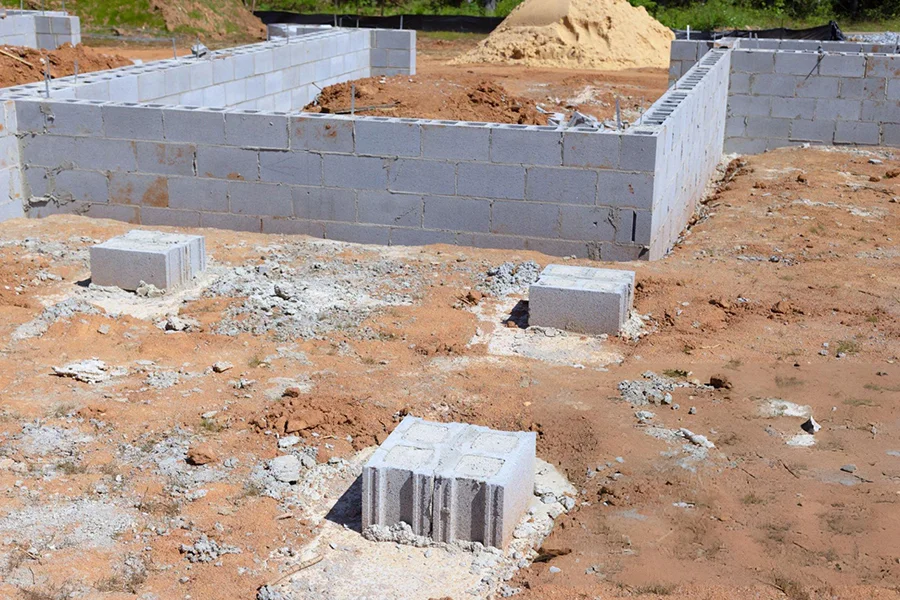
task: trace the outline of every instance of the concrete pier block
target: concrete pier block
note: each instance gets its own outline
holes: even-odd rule
[[[116,286],[126,290],[136,290],[142,281],[163,290],[186,284],[206,268],[205,238],[201,236],[174,234],[153,231],[133,230],[128,233],[94,246],[90,250],[92,283],[102,286]]]
[[[555,328],[580,333],[597,335],[602,334],[616,335],[628,317],[633,305],[634,285],[634,272],[630,271],[556,265],[549,265],[529,290],[529,325]]]
[[[442,542],[471,541],[497,547],[504,547],[533,495],[536,434],[529,432],[501,432],[482,427],[456,423],[435,423],[407,416],[378,449],[364,468],[362,520],[363,528],[373,525],[391,526],[403,521],[417,534]]]

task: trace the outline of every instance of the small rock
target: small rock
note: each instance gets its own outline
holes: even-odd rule
[[[287,436],[278,440],[278,448],[287,448],[293,446],[297,444],[301,441],[301,438],[297,436]]]
[[[291,398],[298,398],[301,393],[301,389],[294,387],[287,387],[282,394],[282,397]]]
[[[105,335],[109,334],[110,330],[110,326],[106,324],[99,326],[98,331],[99,334]]]
[[[206,444],[200,444],[189,448],[186,459],[189,464],[197,466],[212,463],[217,460],[216,454],[210,446]]]
[[[561,571],[561,569],[555,566],[551,566],[548,571],[552,574],[560,573]]]
[[[878,165],[883,164],[883,161],[879,159],[873,158],[871,158],[868,160],[869,164]]]
[[[717,374],[710,377],[709,385],[716,389],[732,389],[733,385],[729,378],[723,374]]]
[[[689,408],[688,414],[690,415],[694,415],[698,412],[697,411],[696,407],[693,407],[693,406]]]
[[[286,483],[296,483],[300,478],[301,461],[294,455],[286,455],[273,458],[268,464],[269,469],[276,480]]]
[[[227,371],[233,368],[233,364],[228,362],[220,361],[213,364],[212,367],[213,371],[217,373],[222,373]]]
[[[854,473],[857,469],[856,465],[852,464],[848,464],[841,467],[840,468],[841,471],[848,473]]]
[[[813,434],[817,433],[821,429],[821,425],[816,422],[811,416],[810,418],[801,425],[801,429],[803,429],[806,433]]]
[[[780,300],[771,309],[773,313],[780,314],[789,314],[793,312],[793,309],[790,303],[784,300]]]

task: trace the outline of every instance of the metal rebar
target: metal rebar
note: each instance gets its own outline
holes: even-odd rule
[[[176,38],[173,37],[172,39],[173,55],[175,60],[177,60],[178,56],[177,55],[177,51]]]
[[[356,92],[355,84],[351,84],[351,102],[350,107],[351,105],[350,112],[351,116],[353,116],[355,112],[355,90]]]
[[[74,81],[77,85],[78,76],[79,72],[78,61],[74,59]]]
[[[49,67],[45,66],[45,72],[44,76],[45,78],[45,82],[46,98],[50,99],[50,88],[49,84],[50,82],[50,78]]]
[[[616,119],[617,129],[621,130],[622,128],[621,112],[620,107],[620,103],[619,98],[616,98],[615,108],[616,114]]]

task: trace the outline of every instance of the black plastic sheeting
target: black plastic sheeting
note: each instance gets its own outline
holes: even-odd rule
[[[795,30],[796,29],[779,28],[763,30],[742,30],[705,32],[691,30],[690,35],[690,40],[715,40],[727,37],[770,39],[786,39],[828,41],[842,41],[846,40],[836,21],[830,21],[827,25],[812,28]],[[683,30],[676,30],[676,39],[687,39],[687,32]]]
[[[388,29],[412,29],[420,31],[445,31],[488,34],[502,22],[503,18],[493,17],[436,15],[421,15],[417,14],[386,16],[360,16],[348,14],[301,14],[278,11],[258,11],[253,13],[266,24],[285,23],[307,25],[333,25],[341,27],[383,28]]]

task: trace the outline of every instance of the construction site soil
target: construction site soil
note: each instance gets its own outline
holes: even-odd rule
[[[504,585],[523,599],[623,598],[900,599],[900,253],[896,239],[900,225],[900,162],[888,151],[787,149],[736,161],[672,255],[658,262],[601,265],[635,270],[643,335],[636,340],[590,338],[520,326],[527,274],[558,259],[534,253],[453,247],[389,248],[205,229],[211,270],[192,290],[150,299],[89,286],[88,247],[132,228],[126,223],[66,216],[3,223],[0,239],[0,597],[190,598],[253,598],[258,587],[288,576],[299,598],[328,596],[301,593],[317,576],[350,583],[363,564],[336,542],[307,553],[326,520],[314,520],[296,487],[325,488],[321,478],[383,440],[404,414],[538,433],[538,457],[556,466],[575,486],[574,502],[542,545]],[[270,459],[287,452],[299,458],[301,483],[273,481]],[[707,437],[715,447],[697,446],[680,434],[681,427]],[[320,571],[332,556],[348,556],[344,570]],[[806,435],[800,425],[812,414],[823,429]],[[401,546],[382,543],[388,556]]]
[[[79,44],[74,47],[70,44],[65,44],[58,49],[51,51],[44,51],[31,48],[15,46],[0,46],[0,87],[7,87],[40,81],[44,80],[45,69],[49,70],[51,79],[73,75],[75,71],[75,63],[77,62],[79,74],[110,69],[133,64],[133,61],[115,53],[108,53]]]

